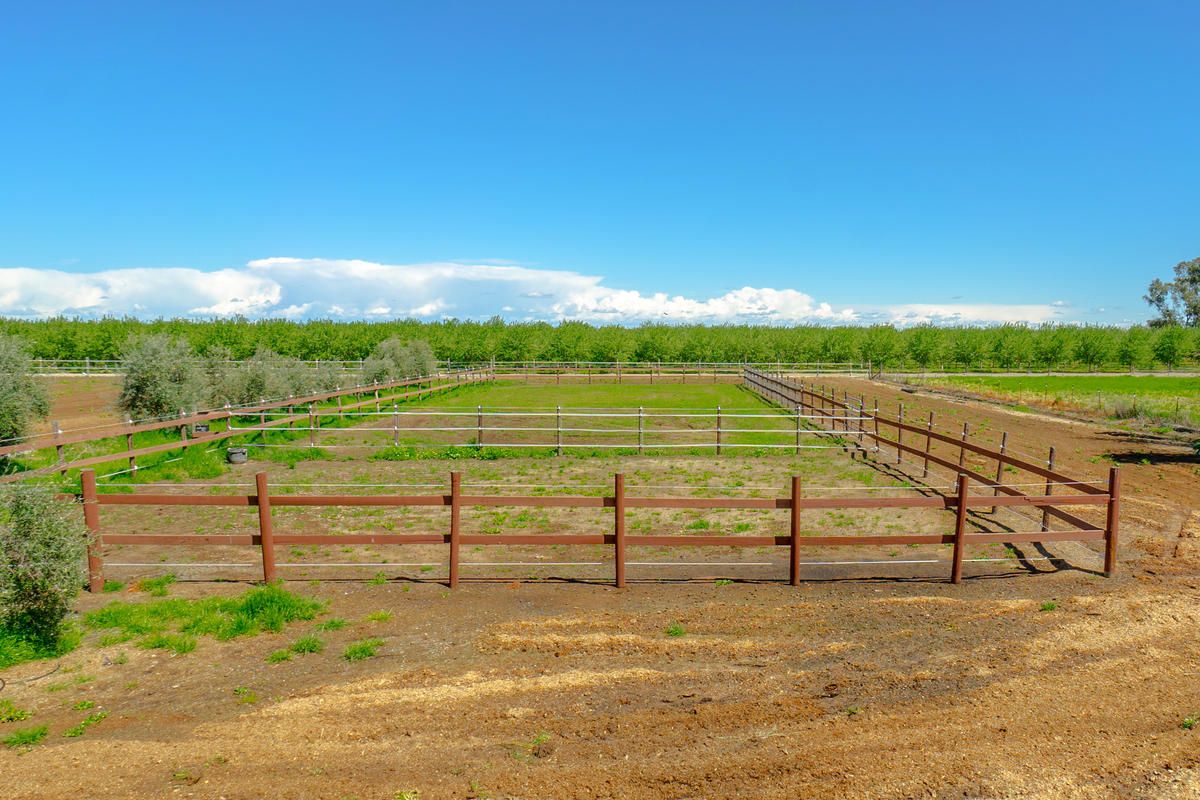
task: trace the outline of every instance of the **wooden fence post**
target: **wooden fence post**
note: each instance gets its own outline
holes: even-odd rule
[[[477,443],[481,448],[484,444],[483,412],[481,405],[477,405]]]
[[[904,405],[902,402],[898,404],[898,414],[896,432],[897,437],[896,442],[897,446],[896,463],[900,464],[902,460],[902,451],[900,446],[903,441],[903,430],[901,426],[904,422]]]
[[[615,584],[617,588],[624,588],[626,584],[626,564],[625,531],[626,525],[625,492],[624,473],[616,473],[614,477],[614,546]]]
[[[317,419],[314,412],[314,407],[313,403],[309,403],[308,407],[309,425],[309,447],[316,447],[316,431]]]
[[[964,467],[965,461],[965,447],[964,447],[969,435],[969,422],[964,421],[959,452],[958,465],[960,469]]]
[[[928,477],[929,469],[929,457],[931,449],[932,435],[931,437],[934,420],[934,412],[930,411],[928,416],[927,429],[927,433],[924,451],[924,458],[922,478]]]
[[[1056,454],[1055,449],[1052,445],[1048,451],[1047,468],[1053,472],[1054,469]],[[1049,512],[1045,507],[1043,510],[1041,524],[1041,531],[1045,531],[1049,530]],[[1053,483],[1051,478],[1047,478],[1046,481],[1044,494],[1048,497],[1052,495],[1053,491]]]
[[[791,479],[790,541],[790,560],[789,579],[790,585],[795,586],[799,584],[800,576],[800,541],[801,483],[800,476],[793,475]]]
[[[450,588],[456,588],[459,581],[460,551],[461,537],[461,472],[451,472],[451,504],[450,537],[449,582]]]
[[[722,420],[721,411],[721,407],[718,405],[716,409],[716,453],[719,457],[721,453],[722,437],[721,424]]]
[[[276,570],[273,537],[273,521],[268,486],[268,477],[266,472],[260,472],[255,475],[261,550],[264,582],[269,583],[274,582]]]
[[[1114,465],[1109,472],[1108,491],[1109,497],[1106,518],[1104,572],[1106,577],[1111,577],[1116,574],[1117,564],[1117,554],[1120,502],[1120,469]]]
[[[1007,443],[1007,431],[1001,433],[1000,447],[998,452],[1001,457],[997,459],[995,482],[1000,485],[1003,481],[1003,475],[1004,461],[1002,457],[1005,455]],[[998,486],[993,489],[993,496],[999,496],[999,489]],[[995,514],[997,511],[997,506],[993,506],[988,513]]]
[[[562,440],[562,419],[561,404],[556,407],[556,454],[561,457],[563,453]]]
[[[799,455],[801,450],[802,432],[801,422],[802,412],[802,408],[800,404],[797,404],[795,410],[795,452],[797,456]]]
[[[965,541],[965,529],[967,513],[967,501],[969,476],[960,473],[958,477],[956,517],[954,536],[951,582],[955,584],[961,583],[962,577],[962,569]]]
[[[60,474],[66,474],[67,470],[64,447],[61,443],[56,443],[55,447],[57,464],[60,466]],[[59,421],[53,421],[53,431],[56,442],[61,437],[62,431]]]
[[[96,476],[94,470],[88,469],[82,471],[80,475],[81,479],[82,499],[85,524],[91,534],[87,550],[88,580],[89,592],[95,593],[103,591],[104,581],[103,577],[102,540],[100,531],[99,508],[97,494]]]
[[[877,397],[873,397],[873,411],[872,416],[875,447],[878,453],[880,445],[879,440],[880,433],[879,422],[879,401]]]
[[[644,452],[644,408],[639,405],[638,412],[638,451],[640,455]]]
[[[392,417],[393,427],[393,446],[399,446],[399,418],[398,403],[393,403],[393,413]]]

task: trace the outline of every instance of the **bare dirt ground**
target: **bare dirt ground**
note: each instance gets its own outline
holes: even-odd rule
[[[219,644],[206,639],[194,653],[171,657],[129,647],[84,648],[64,660],[66,673],[4,692],[54,730],[51,741],[24,755],[0,753],[7,797],[394,798],[399,791],[419,791],[420,798],[957,797],[1020,798],[1185,798],[1200,793],[1198,733],[1180,728],[1181,719],[1200,710],[1194,637],[1200,588],[1193,577],[1133,575],[1105,581],[1075,571],[946,584],[938,580],[814,582],[795,589],[778,585],[639,585],[621,591],[590,585],[476,583],[451,592],[435,585],[326,583],[300,591],[325,598],[352,626],[328,635],[328,650],[271,666],[263,658],[306,628]],[[78,740],[57,734],[85,714],[69,707],[86,698],[111,715]],[[348,665],[337,656],[346,641],[381,636],[387,643],[375,659]],[[190,585],[177,590],[186,595],[234,590],[234,586]],[[370,622],[365,615],[384,608],[395,613],[387,622]],[[674,622],[687,632],[674,638],[663,633]],[[236,687],[247,687],[257,700],[246,704]]]
[[[840,567],[810,568],[800,588],[756,580],[780,575],[748,570],[738,582],[666,581],[617,589],[581,580],[528,583],[515,579],[469,582],[455,591],[402,577],[378,586],[344,579],[288,584],[295,591],[324,599],[350,626],[325,634],[327,650],[268,665],[265,656],[312,629],[312,622],[293,625],[284,633],[222,642],[207,639],[185,656],[91,642],[63,659],[58,673],[30,683],[15,682],[47,671],[44,664],[9,669],[1,698],[31,710],[52,735],[29,753],[0,752],[0,779],[8,797],[383,798],[556,798],[1166,798],[1200,798],[1200,733],[1181,724],[1200,712],[1198,551],[1191,546],[1200,480],[1194,458],[1180,447],[1073,423],[846,381],[838,384],[917,417],[934,409],[941,428],[970,423],[980,440],[994,442],[1007,429],[1013,450],[1039,452],[1054,444],[1062,471],[1099,479],[1114,460],[1126,477],[1121,571],[1105,580],[1072,557],[1065,566],[973,565],[960,586],[946,584],[943,566],[883,565],[864,573]],[[611,462],[573,468],[564,461],[479,464],[478,482],[589,481],[611,471]],[[278,480],[354,481],[354,464],[315,462],[278,473]],[[377,658],[351,664],[339,658],[346,643],[369,636],[386,641]],[[863,464],[831,462],[805,478],[862,483]],[[60,735],[88,713],[71,709],[84,699],[110,715],[77,739]],[[242,591],[242,584],[199,582],[172,587],[178,597]],[[708,467],[712,484],[735,478],[743,460],[727,459]],[[772,485],[799,465],[779,457],[763,478]],[[319,519],[301,523],[333,530],[353,520]],[[686,517],[650,520],[650,526],[687,527]],[[84,596],[81,611],[99,607],[113,596]],[[130,517],[126,524],[153,526],[154,517]],[[449,465],[435,463],[408,467],[440,472]],[[234,522],[212,517],[210,533]],[[554,517],[531,526],[574,524]],[[854,519],[853,528],[889,521]],[[704,469],[700,459],[674,469]],[[905,525],[943,524],[920,517]],[[667,477],[647,471],[644,483]],[[839,522],[817,518],[814,529]]]
[[[64,431],[78,430],[93,426],[123,422],[117,407],[117,400],[120,390],[120,377],[113,375],[96,376],[42,377],[38,379],[46,389],[51,403],[51,412],[46,420],[35,427],[35,432],[49,432],[53,430],[53,422],[57,420]]]

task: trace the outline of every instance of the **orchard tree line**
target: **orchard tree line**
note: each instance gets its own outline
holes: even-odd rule
[[[0,331],[24,340],[30,357],[59,360],[117,360],[123,358],[131,338],[162,335],[181,342],[196,356],[214,361],[252,359],[263,353],[306,361],[368,359],[385,340],[428,342],[437,359],[463,363],[499,361],[782,362],[868,362],[884,368],[947,369],[1085,369],[1174,368],[1197,361],[1200,344],[1195,327],[1175,323],[1191,319],[1179,314],[1130,328],[1086,326],[894,327],[644,325],[637,327],[566,322],[442,321],[355,322],[224,319],[210,321],[107,319],[89,321],[54,319],[34,321],[0,320]],[[1163,288],[1165,309],[1174,294]]]

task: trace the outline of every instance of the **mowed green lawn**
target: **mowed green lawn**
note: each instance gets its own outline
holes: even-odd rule
[[[561,408],[562,442],[568,446],[599,445],[637,447],[640,421],[645,448],[678,449],[685,446],[714,446],[718,406],[721,414],[722,443],[730,445],[761,446],[780,450],[796,441],[796,418],[735,384],[528,384],[518,381],[503,381],[490,384],[463,387],[447,394],[403,405],[399,410],[402,427],[423,429],[401,431],[395,438],[396,444],[415,446],[476,444],[477,407],[483,410],[486,426],[509,429],[483,432],[485,445],[496,447],[537,444],[553,447],[557,439],[557,408]],[[816,440],[805,434],[805,444],[817,444]]]
[[[567,384],[528,384],[518,381],[498,381],[493,383],[463,387],[448,395],[434,397],[410,404],[410,407],[464,408],[471,409],[480,404],[486,409],[554,410],[557,405],[574,409],[635,409],[640,406],[650,409],[685,409],[714,410],[718,405],[723,408],[764,409],[768,407],[757,396],[737,385],[725,383],[703,384],[647,384],[643,383]]]
[[[926,384],[967,390],[1026,405],[1056,408],[1071,408],[1095,412],[1104,416],[1122,419],[1140,417],[1186,424],[1200,424],[1200,378],[1194,377],[1113,375],[1109,376],[1019,376],[987,377],[981,376],[949,377],[925,380]]]

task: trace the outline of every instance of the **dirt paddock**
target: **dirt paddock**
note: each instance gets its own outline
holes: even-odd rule
[[[327,649],[273,665],[265,657],[314,627],[297,622],[284,632],[219,642],[204,637],[194,652],[176,656],[126,643],[103,647],[93,640],[63,659],[56,673],[28,683],[53,665],[28,664],[6,671],[1,697],[31,710],[52,736],[30,752],[0,751],[0,783],[13,798],[539,798],[1166,798],[1200,798],[1200,732],[1182,724],[1200,714],[1199,577],[1193,531],[1200,480],[1193,457],[1177,444],[973,404],[847,381],[845,387],[956,424],[969,420],[983,442],[1006,430],[1026,447],[1055,445],[1064,471],[1098,473],[1111,461],[1122,464],[1126,488],[1120,573],[1106,580],[1079,559],[968,571],[963,585],[949,585],[942,566],[890,565],[867,570],[811,569],[799,588],[754,578],[637,583],[623,590],[575,579],[529,583],[525,574],[468,582],[456,590],[401,574],[375,586],[361,580],[294,581],[290,589],[328,602],[328,615],[347,619],[346,628],[323,633]],[[186,581],[170,589],[179,598],[242,592],[245,584]],[[60,736],[85,714],[72,707],[84,700],[109,715],[80,738]],[[339,656],[347,643],[367,637],[385,641],[376,657],[350,664]],[[331,480],[349,480],[351,465],[318,463],[295,468],[327,471]],[[112,594],[83,597],[81,612],[107,604]],[[148,531],[154,517],[130,518]]]

